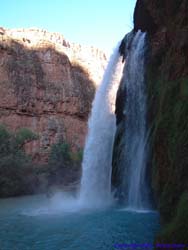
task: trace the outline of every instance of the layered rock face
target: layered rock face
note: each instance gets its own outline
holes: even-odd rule
[[[150,54],[146,70],[147,74],[148,108],[148,120],[151,131],[151,157],[149,165],[151,171],[150,175],[152,188],[156,203],[161,215],[162,221],[166,226],[158,238],[158,241],[169,243],[187,243],[188,227],[187,215],[188,207],[188,108],[188,0],[182,0],[160,1],[156,0],[137,0],[134,15],[134,31],[140,30],[148,32]],[[118,124],[121,124],[121,119],[123,122],[123,105],[122,96],[125,96],[121,89],[118,91],[116,111],[118,115]],[[121,145],[120,140],[125,130],[121,129],[116,136],[117,140],[115,147],[115,164],[121,151]]]
[[[29,128],[34,132],[39,135],[39,139],[27,145],[27,151],[32,154],[36,161],[46,161],[50,147],[54,143],[60,140],[65,141],[71,145],[72,149],[76,151],[83,148],[85,138],[87,130],[87,121],[95,91],[102,77],[104,69],[106,65],[106,57],[104,53],[92,47],[81,47],[80,45],[72,44],[65,40],[62,35],[55,33],[50,33],[44,30],[32,29],[9,30],[1,28],[0,31],[0,123],[7,125],[9,128],[15,130],[21,127],[25,127]]]

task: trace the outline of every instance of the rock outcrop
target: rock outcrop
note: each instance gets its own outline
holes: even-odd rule
[[[147,71],[148,109],[148,120],[151,131],[151,156],[150,163],[152,188],[157,206],[160,212],[163,229],[162,233],[158,237],[156,241],[166,243],[188,243],[188,226],[187,214],[188,208],[188,110],[188,13],[188,0],[182,0],[161,1],[155,0],[137,0],[134,15],[134,31],[140,30],[148,32],[149,46],[150,54],[146,71]],[[123,110],[121,89],[118,90],[117,103],[116,111],[118,115],[118,124],[121,124]],[[121,145],[118,140],[115,149],[116,156],[121,152]],[[125,130],[121,128],[116,137],[120,139]]]
[[[57,33],[50,33],[44,30],[34,29],[20,29],[12,30],[0,28],[0,123],[7,125],[11,129],[16,130],[21,127],[25,127],[29,128],[34,132],[39,135],[39,140],[29,143],[26,147],[27,151],[32,154],[36,161],[46,161],[50,147],[60,139],[70,144],[73,150],[77,151],[83,147],[87,129],[87,121],[96,87],[101,80],[106,63],[106,57],[104,53],[92,47],[85,47],[67,42],[63,36]]]

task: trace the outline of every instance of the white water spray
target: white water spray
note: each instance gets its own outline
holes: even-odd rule
[[[114,116],[116,94],[122,72],[122,63],[120,62],[118,49],[119,47],[119,42],[110,59],[103,77],[103,79],[93,101],[91,115],[88,124],[88,135],[86,141],[84,152],[84,156],[82,164],[82,175],[80,191],[80,202],[82,206],[87,207],[99,207],[108,206],[111,201],[111,169],[112,153],[114,138],[115,131],[116,127],[115,122],[115,114]]]

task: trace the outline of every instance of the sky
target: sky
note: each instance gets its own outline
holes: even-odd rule
[[[45,29],[51,32],[60,32],[68,41],[86,45],[90,45],[101,49],[105,51],[110,52],[112,48],[116,46],[117,42],[121,40],[127,32],[131,30],[133,26],[133,13],[136,0],[2,0],[1,5],[0,26],[7,28],[26,28],[35,27]]]

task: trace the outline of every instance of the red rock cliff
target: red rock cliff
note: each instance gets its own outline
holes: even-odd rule
[[[39,140],[33,142],[27,145],[27,151],[33,154],[35,161],[46,160],[51,145],[60,139],[64,140],[70,144],[75,151],[83,147],[87,129],[87,121],[96,86],[99,84],[106,64],[106,57],[102,52],[92,47],[83,47],[79,45],[72,44],[65,40],[62,35],[55,33],[50,33],[44,30],[32,29],[6,30],[2,28],[0,30],[0,122],[6,125],[11,129],[15,130],[21,127],[27,127],[39,135]]]

